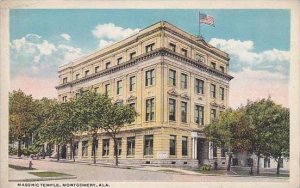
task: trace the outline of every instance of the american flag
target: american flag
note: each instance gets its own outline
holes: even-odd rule
[[[215,26],[214,25],[214,18],[211,16],[204,14],[199,14],[199,22],[202,23],[209,25]]]

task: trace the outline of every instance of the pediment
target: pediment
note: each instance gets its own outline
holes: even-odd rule
[[[183,93],[182,92],[181,97],[187,100],[191,99],[190,98],[187,93]]]
[[[136,101],[137,97],[135,96],[131,96],[133,95],[129,96],[127,100],[129,103],[132,102]]]
[[[178,96],[179,95],[178,92],[177,93],[175,89],[172,89],[167,92],[167,93],[174,96]]]
[[[223,109],[225,109],[226,108],[224,104],[220,104],[219,107]]]
[[[213,101],[209,104],[214,107],[218,107],[218,104],[214,101]]]

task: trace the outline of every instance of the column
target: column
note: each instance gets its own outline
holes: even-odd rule
[[[78,144],[78,156],[77,154],[78,159],[81,159],[82,157],[82,141],[80,140]]]
[[[194,151],[194,138],[192,136],[192,158],[193,160],[195,155],[194,154],[195,149]]]
[[[194,140],[195,144],[194,143],[195,146],[195,150],[194,148],[195,152],[195,159],[197,159],[197,138],[195,136]]]

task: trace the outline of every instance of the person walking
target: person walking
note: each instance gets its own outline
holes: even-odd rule
[[[29,161],[29,169],[33,169],[32,168],[33,163],[32,162],[33,158],[32,160],[32,155],[31,153],[28,159]]]

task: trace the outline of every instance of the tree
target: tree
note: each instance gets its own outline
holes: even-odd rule
[[[92,149],[93,154],[94,158],[94,165],[96,162],[96,146],[97,136],[99,129],[105,124],[103,123],[107,121],[106,113],[108,110],[111,103],[111,99],[110,99],[105,95],[99,94],[95,92],[89,91],[82,93],[81,92],[81,96],[76,100],[76,107],[79,111],[78,118],[78,124],[80,124],[80,130],[88,132],[88,135],[92,135],[93,140]]]
[[[134,122],[135,118],[137,114],[134,108],[129,106],[130,105],[117,104],[113,104],[111,103],[105,113],[105,121],[101,124],[101,128],[105,130],[109,136],[113,139],[114,143],[114,153],[116,156],[115,165],[118,166],[118,154],[119,156],[118,147],[118,141],[117,136],[125,125]]]
[[[279,174],[280,164],[281,160],[285,157],[289,157],[289,109],[278,106],[277,111],[275,118],[276,119],[276,123],[272,124],[272,133],[269,140],[268,144],[268,148],[269,156],[271,156],[277,163],[277,167],[276,174]]]
[[[72,139],[77,131],[80,130],[78,120],[78,108],[77,110],[75,101],[70,101],[62,103],[57,103],[52,107],[50,115],[44,122],[43,126],[39,129],[40,135],[41,140],[47,141],[48,143],[52,143],[57,145],[57,160],[59,160],[60,155],[59,150],[60,152],[60,146],[61,144],[65,144],[71,140],[72,142]],[[71,146],[72,148],[72,144],[71,142]]]
[[[247,104],[244,108],[246,113],[246,118],[249,123],[253,133],[255,133],[249,138],[251,141],[251,147],[249,151],[257,156],[257,174],[261,173],[260,172],[260,165],[259,167],[261,157],[269,155],[269,149],[272,144],[270,139],[273,137],[273,130],[272,126],[277,124],[278,106],[269,98],[253,102],[249,100]]]
[[[9,130],[10,138],[11,138],[18,141],[18,148],[17,153],[20,158],[21,154],[21,143],[25,138],[29,138],[31,136],[33,128],[34,128],[37,123],[37,121],[34,115],[34,110],[35,112],[33,100],[31,95],[26,95],[23,91],[19,90],[17,91],[13,91],[13,92],[9,94]]]
[[[209,141],[213,142],[216,146],[228,148],[228,153],[229,157],[228,162],[227,171],[230,171],[232,157],[232,153],[235,153],[247,150],[250,148],[250,142],[248,138],[252,133],[250,129],[249,125],[245,119],[245,111],[241,109],[236,110],[228,109],[220,115],[218,119],[215,120],[204,129],[204,131]]]

